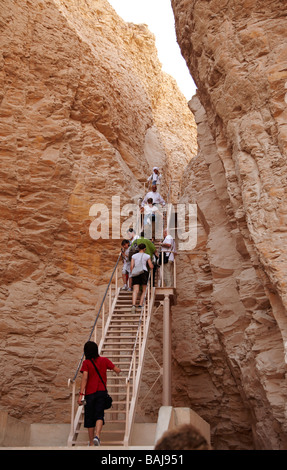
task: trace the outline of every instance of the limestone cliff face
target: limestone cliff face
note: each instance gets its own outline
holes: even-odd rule
[[[197,202],[199,212],[198,247],[188,257],[180,255],[181,262],[185,264],[184,276],[180,273],[178,304],[173,310],[174,332],[174,372],[175,382],[174,401],[179,404],[188,399],[191,407],[211,424],[214,448],[239,449],[245,448],[272,449],[287,449],[286,406],[287,393],[286,384],[287,307],[286,272],[287,263],[286,246],[286,176],[287,120],[286,99],[287,67],[286,44],[286,5],[280,1],[198,1],[172,0],[178,40],[183,54],[198,88],[197,96],[190,103],[198,125],[199,153],[189,166],[183,186],[182,200]],[[186,327],[184,339],[179,333],[178,324],[190,325],[190,333]],[[185,385],[179,380],[183,372],[186,377]]]
[[[97,306],[120,249],[120,240],[93,240],[88,231],[92,220],[89,216],[90,207],[96,203],[105,204],[111,210],[111,196],[120,196],[122,205],[134,201],[144,192],[143,183],[156,163],[163,169],[166,187],[171,177],[180,178],[184,168],[196,151],[195,123],[186,102],[171,78],[162,72],[157,56],[153,37],[144,25],[138,26],[124,23],[105,0],[94,1],[74,0],[18,0],[13,2],[2,0],[0,15],[1,44],[0,67],[1,207],[1,282],[0,295],[1,317],[1,407],[16,417],[32,422],[61,422],[69,420],[69,392],[66,382],[75,369],[94,321]]]

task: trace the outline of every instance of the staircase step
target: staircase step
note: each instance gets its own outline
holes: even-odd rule
[[[106,436],[108,434],[121,434],[125,431],[122,429],[114,429],[108,430],[110,429],[105,429],[103,428],[102,432],[102,436]],[[106,438],[107,440],[107,437]]]
[[[116,335],[112,337],[106,337],[106,341],[122,339],[125,340],[129,340],[129,339],[133,340],[135,336],[135,335],[126,336],[118,335],[116,332]],[[125,344],[121,342],[118,342],[120,343],[116,343],[119,344]]]
[[[139,319],[125,318],[119,318],[115,319],[115,318],[111,320],[111,324],[116,323],[116,324],[120,323],[124,323],[126,324],[125,326],[131,325],[131,326],[140,324],[139,323]]]
[[[122,317],[123,318],[112,318],[110,322],[113,323],[120,323],[118,322],[130,323],[132,322],[137,324],[139,323],[139,319],[126,318]]]
[[[126,423],[126,420],[115,420],[109,419],[108,421],[109,423],[124,424]],[[118,430],[122,432],[124,431],[122,430]],[[115,430],[111,431],[114,432],[114,431]],[[106,411],[105,412],[106,414]]]
[[[132,313],[130,312],[132,311],[128,311],[126,312],[114,312],[114,314],[112,318],[111,317],[111,321],[123,319],[129,319],[133,318],[134,320],[132,321],[139,321],[141,316],[140,312]]]
[[[122,401],[118,401],[114,400],[113,402],[113,406],[116,405],[126,405],[126,400]],[[120,412],[124,413],[127,411],[125,410],[120,410],[116,409],[112,412]]]
[[[117,327],[113,326],[112,328],[110,324],[108,331],[107,330],[107,335],[112,334],[133,334],[138,327],[138,325],[131,325],[130,327],[127,325],[125,325],[125,328],[121,328],[120,332],[119,330],[113,331]]]
[[[114,345],[113,346],[117,345],[121,345],[119,346],[134,344],[134,341],[128,341],[126,340],[130,338],[125,337],[124,337],[118,336],[120,337],[110,338],[108,339],[121,339],[124,341],[113,341],[112,343],[108,343],[108,346]],[[132,340],[133,338],[133,337],[131,338]]]
[[[124,351],[129,351],[134,348],[133,347],[135,342],[133,341],[134,342],[124,343],[117,342],[116,344],[110,343],[105,344],[103,347],[102,352],[105,351],[119,352]]]
[[[126,380],[127,376],[128,375],[123,376],[121,375],[117,377],[112,376],[108,376],[109,382],[109,386],[113,385],[116,383],[112,381],[114,380],[121,381],[123,380]],[[120,383],[119,381],[118,383]]]
[[[123,315],[127,314],[131,314],[132,304],[130,306],[126,306],[121,308],[115,308],[113,313],[117,315],[121,314]],[[141,312],[140,308],[135,310],[137,311],[133,312],[134,317],[136,315],[140,316]]]

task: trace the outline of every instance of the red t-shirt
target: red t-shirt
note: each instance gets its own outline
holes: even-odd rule
[[[88,371],[88,379],[85,392],[85,396],[96,392],[97,391],[104,391],[105,389],[104,385],[101,380],[94,366],[90,360],[84,360],[80,372]],[[113,370],[115,366],[108,358],[100,356],[93,360],[93,361],[98,369],[103,380],[106,385],[107,377],[106,373],[107,369]]]

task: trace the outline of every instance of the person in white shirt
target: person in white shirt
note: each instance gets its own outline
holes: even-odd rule
[[[136,310],[136,301],[138,294],[140,285],[142,288],[142,292],[138,308],[142,308],[148,281],[149,274],[147,266],[147,263],[150,269],[153,269],[153,265],[151,261],[150,255],[145,253],[146,247],[147,246],[143,243],[138,244],[139,252],[132,256],[131,265],[131,276],[132,276],[132,272],[134,268],[139,266],[143,269],[143,273],[137,276],[132,277],[132,282],[133,289],[132,300],[133,304],[131,312],[134,314]]]
[[[169,252],[167,253],[168,259],[168,263],[164,264],[163,267],[163,275],[164,287],[173,287],[174,283],[173,275],[174,263],[174,241],[171,235],[169,234],[168,233],[167,229],[164,229],[163,234],[164,234],[164,238],[163,242],[160,243],[161,249],[161,251],[165,252]],[[161,253],[160,256],[162,256]]]
[[[137,236],[133,228],[129,228],[127,231],[127,235],[129,239],[130,243],[131,246],[132,244],[135,240],[139,238],[138,234]]]
[[[162,176],[159,172],[159,168],[158,167],[154,167],[153,169],[152,176],[151,174],[147,181],[150,182],[152,182],[153,185],[159,185],[161,181]]]
[[[143,200],[141,205],[143,209],[145,205],[146,205],[149,198],[152,198],[153,200],[153,204],[159,204],[163,206],[165,206],[166,203],[165,202],[161,195],[157,192],[157,187],[158,186],[154,185],[152,186],[152,190],[147,193]]]

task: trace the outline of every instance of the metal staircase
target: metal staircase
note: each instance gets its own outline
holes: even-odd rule
[[[105,411],[105,418],[106,422],[101,434],[101,445],[106,446],[120,446],[129,444],[136,406],[143,361],[150,322],[154,301],[154,289],[149,281],[144,305],[141,309],[137,308],[135,314],[131,314],[132,300],[132,292],[122,290],[116,286],[113,299],[109,298],[110,311],[104,325],[101,313],[103,313],[105,303],[103,302],[93,330],[94,336],[97,336],[96,327],[102,318],[101,333],[99,344],[100,355],[108,357],[114,364],[121,368],[121,374],[116,376],[112,371],[107,371],[107,386],[109,393],[113,398],[113,405],[111,409]],[[74,378],[69,380],[69,384],[73,386],[72,395],[72,411],[71,428],[68,440],[68,446],[81,445],[87,445],[87,431],[83,426],[83,406],[76,407],[76,383],[81,365],[84,358],[82,356]],[[117,286],[117,269],[114,270],[115,282]],[[111,289],[111,282],[107,289]]]
[[[157,269],[153,287],[153,276],[150,275],[146,292],[144,304],[141,309],[137,309],[135,314],[131,314],[132,302],[132,292],[121,290],[118,285],[118,268],[121,255],[119,255],[99,309],[95,322],[88,340],[93,339],[98,344],[100,355],[108,357],[114,364],[121,368],[121,374],[116,376],[112,371],[107,371],[107,386],[109,393],[113,398],[113,405],[111,409],[105,411],[105,422],[101,435],[101,446],[128,446],[130,442],[136,409],[140,382],[142,374],[144,357],[147,347],[147,342],[152,312],[156,301],[164,306],[164,342],[163,346],[164,352],[163,383],[165,390],[163,397],[164,405],[169,405],[171,392],[170,379],[171,356],[170,339],[170,302],[174,296],[176,285],[176,267],[174,262],[174,282],[172,288],[165,288],[163,280],[164,265]],[[80,361],[75,374],[68,382],[72,389],[71,429],[68,440],[68,446],[74,446],[87,445],[87,431],[83,426],[83,406],[78,406],[76,402],[76,384],[79,377],[79,372],[84,358],[84,354]],[[168,227],[170,214],[165,214],[165,223]],[[176,187],[174,183],[169,189],[168,200],[171,200],[171,189]],[[154,243],[158,249],[158,240]]]

